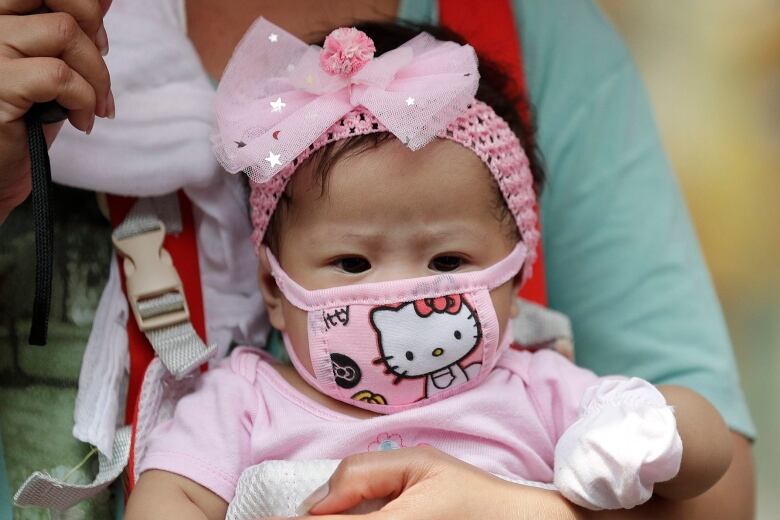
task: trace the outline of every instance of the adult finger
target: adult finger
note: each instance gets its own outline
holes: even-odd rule
[[[33,103],[55,100],[68,111],[68,118],[75,127],[89,133],[94,122],[95,92],[88,82],[61,60],[56,58],[40,57],[0,61],[0,77],[6,78],[0,84],[0,123],[7,123],[20,119],[27,111]]]
[[[0,15],[25,15],[48,9],[53,12],[67,13],[73,17],[81,27],[83,31],[93,37],[103,23],[102,19],[106,8],[99,0],[0,0]]]
[[[302,509],[317,515],[342,512],[351,508],[366,500],[385,498],[393,498],[401,494],[403,490],[417,482],[425,475],[431,471],[435,455],[432,448],[419,447],[385,452],[364,453],[350,456],[342,461],[326,485],[313,493],[302,505]]]
[[[96,94],[96,114],[102,117],[106,117],[110,93],[110,79],[108,69],[98,50],[90,39],[81,29],[73,17],[66,13],[48,13],[21,17],[0,16],[0,43],[0,54],[10,58],[37,57],[55,56],[60,58],[93,86]]]
[[[103,17],[110,5],[110,1],[100,0],[0,0],[0,15],[4,14],[23,15],[47,10],[57,12],[69,14],[78,24],[100,50],[102,55],[106,55],[108,51],[108,39],[103,23]]]

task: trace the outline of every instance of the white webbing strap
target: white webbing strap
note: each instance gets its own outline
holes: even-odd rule
[[[128,302],[137,322],[166,368],[178,379],[184,376],[210,358],[216,351],[216,345],[207,346],[192,327],[183,287],[169,254],[162,246],[169,223],[174,230],[181,230],[181,224],[178,202],[175,195],[165,197],[139,200],[122,223],[114,230],[113,241],[116,248],[125,259],[125,272]]]
[[[146,336],[165,367],[178,379],[184,376],[207,361],[216,352],[216,345],[206,346],[200,338],[189,321],[172,326],[159,328],[147,331]]]
[[[114,440],[111,457],[106,457],[98,452],[99,470],[93,482],[86,484],[76,484],[59,480],[47,472],[43,471],[36,471],[23,483],[14,496],[14,502],[16,506],[32,506],[49,508],[63,511],[86,499],[90,498],[106,488],[119,476],[127,464],[130,451],[131,437],[131,426],[125,426],[117,431]]]
[[[519,297],[517,301],[518,309],[518,316],[511,321],[513,339],[525,347],[533,349],[549,345],[557,340],[567,340],[571,343],[573,337],[571,323],[567,316],[557,311],[545,307]]]

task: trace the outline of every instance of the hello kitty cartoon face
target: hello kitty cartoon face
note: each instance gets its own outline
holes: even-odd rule
[[[394,375],[396,385],[401,379],[426,377],[426,396],[468,381],[479,369],[480,363],[473,363],[465,367],[459,362],[472,352],[481,341],[481,326],[476,313],[461,295],[448,295],[441,297],[408,302],[396,307],[382,306],[373,309],[370,313],[370,321],[377,335],[380,357],[374,360],[374,364],[385,363],[386,373]]]

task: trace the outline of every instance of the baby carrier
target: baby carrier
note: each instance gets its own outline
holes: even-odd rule
[[[154,425],[170,415],[177,399],[191,390],[199,370],[206,370],[209,358],[226,355],[229,336],[218,338],[208,332],[201,265],[203,258],[204,238],[196,227],[191,197],[181,190],[169,196],[137,199],[110,195],[107,199],[117,257],[115,268],[118,274],[103,293],[123,294],[126,301],[126,347],[129,354],[129,373],[125,395],[116,387],[107,389],[108,401],[100,407],[90,407],[91,414],[102,413],[91,422],[102,433],[92,435],[99,452],[99,472],[92,483],[72,484],[58,479],[46,472],[34,472],[14,495],[15,503],[64,510],[104,489],[126,470],[126,494],[131,491],[137,478],[135,462],[143,456],[144,441]],[[507,69],[517,92],[525,92],[521,56],[511,4],[508,0],[484,3],[477,9],[465,0],[439,0],[440,24],[462,35],[480,53]],[[532,278],[523,286],[521,317],[513,328],[517,342],[525,348],[537,348],[571,335],[568,319],[547,309],[542,255],[539,251]],[[108,320],[111,304],[102,300],[94,328],[102,326],[100,320]],[[88,370],[96,360],[95,349],[88,349],[83,362]],[[532,121],[529,106],[523,105],[517,107],[525,123]],[[122,407],[119,399],[124,400],[124,417],[118,427],[113,418]],[[87,397],[97,398],[100,386],[93,386]],[[222,346],[209,345],[204,341],[207,336]],[[249,272],[249,282],[254,283],[254,273]],[[256,307],[259,296],[255,295],[252,300]]]

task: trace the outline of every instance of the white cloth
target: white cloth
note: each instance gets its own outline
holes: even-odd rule
[[[288,461],[274,460],[264,462],[248,468],[241,474],[236,489],[236,493],[228,508],[226,520],[257,520],[268,517],[288,517],[305,516],[306,511],[302,504],[309,495],[328,481],[340,462],[339,460],[306,460]],[[378,510],[388,501],[384,499],[377,499],[363,502],[344,513],[351,514],[363,514]],[[520,484],[551,490],[556,489],[552,485],[533,481],[510,479],[496,475],[501,478]]]
[[[104,22],[110,39],[110,52],[107,57],[117,108],[116,121],[98,119],[89,137],[66,124],[50,150],[55,182],[92,190],[132,196],[157,196],[182,188],[192,201],[196,228],[208,343],[217,343],[223,356],[231,342],[263,345],[268,327],[257,283],[256,262],[250,241],[251,229],[241,177],[226,174],[219,167],[208,145],[214,90],[187,35],[183,0],[115,0]],[[116,314],[123,295],[117,284],[116,272],[112,269],[112,278],[105,290],[96,315],[111,317],[103,323],[96,317],[82,367],[73,435],[95,446],[104,454],[109,454],[114,435],[117,406],[125,399],[117,382],[117,366],[127,367],[126,313]]]
[[[554,463],[554,484],[564,496],[576,504],[593,510],[631,508],[647,501],[652,496],[654,484],[672,479],[679,471],[683,449],[672,407],[667,405],[663,396],[654,386],[639,378],[606,380],[588,389],[583,396],[580,418],[565,431],[556,444]]]
[[[319,487],[327,482],[341,461],[336,460],[282,461],[277,460],[264,462],[248,468],[242,473],[236,488],[236,495],[229,505],[225,520],[257,520],[268,517],[289,517],[304,516],[306,512],[301,506],[304,500]],[[377,510],[385,504],[387,500],[372,500],[349,510],[348,514],[361,514]]]
[[[116,258],[112,256],[109,278],[101,297],[83,359],[79,379],[79,389],[75,403],[73,436],[80,440],[95,445],[103,456],[111,456],[114,441],[114,433],[124,409],[120,407],[119,395],[126,381],[129,361],[128,342],[125,326],[128,315],[128,303],[122,291]]]

